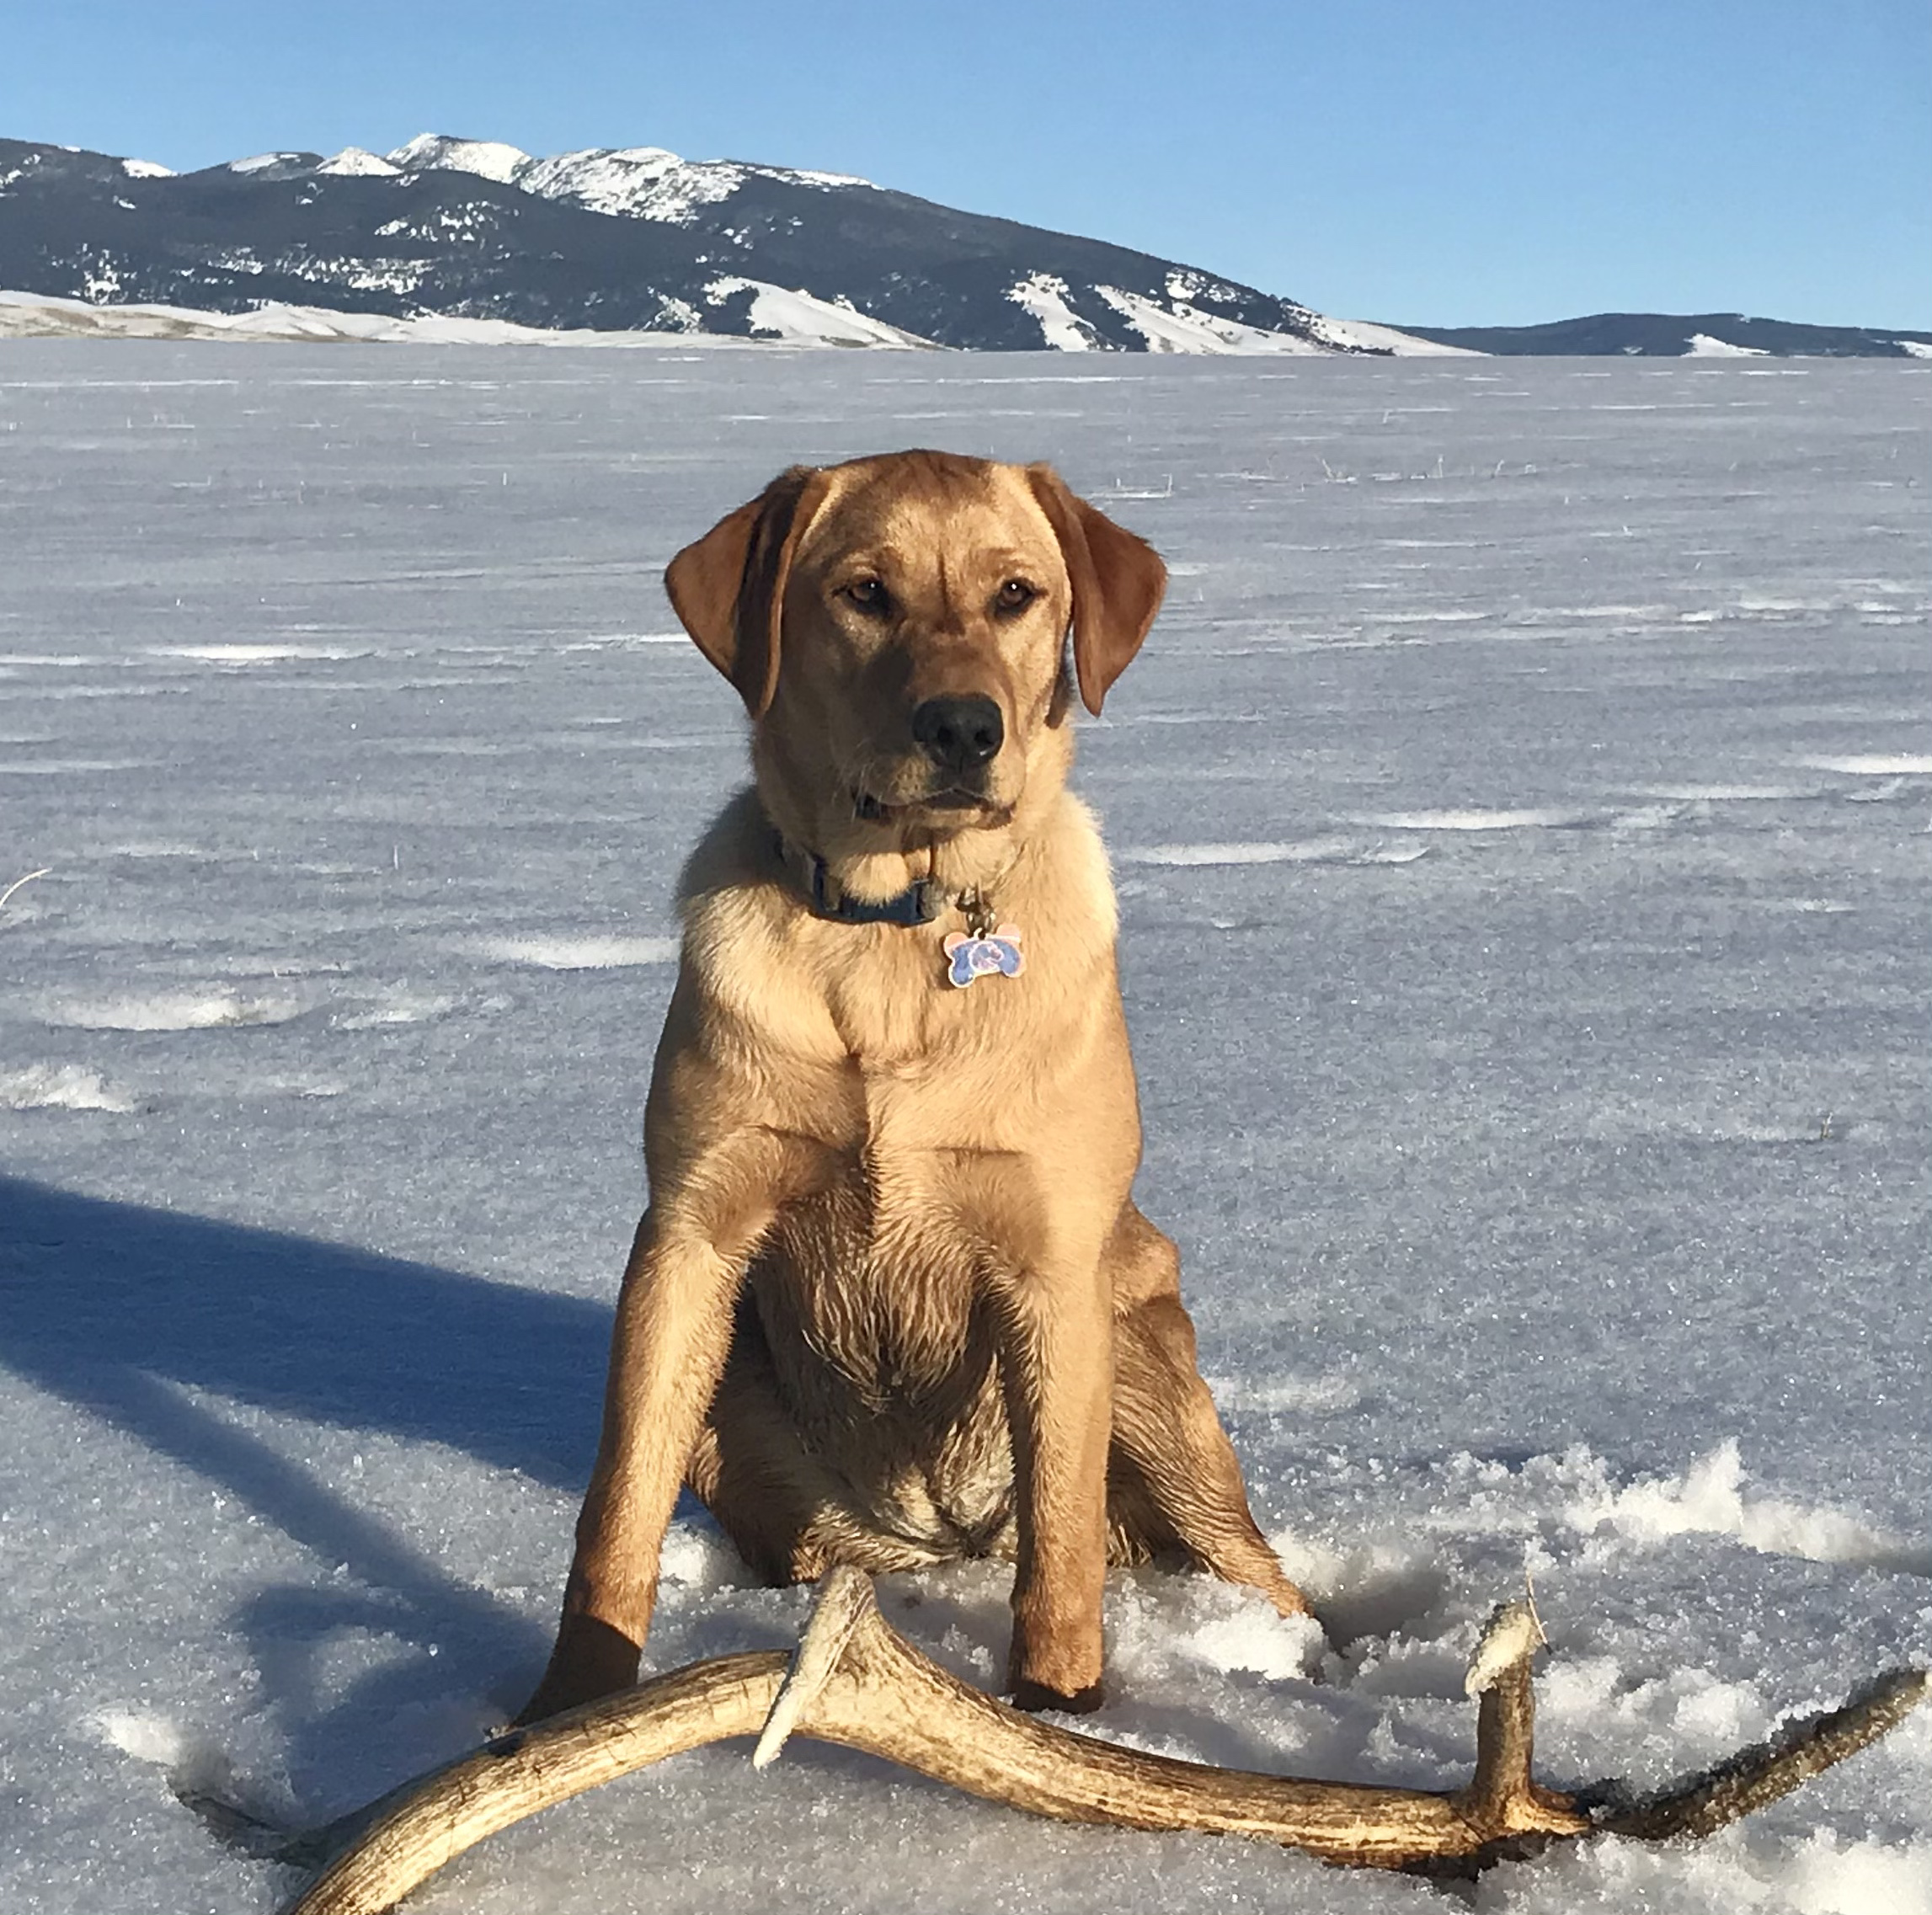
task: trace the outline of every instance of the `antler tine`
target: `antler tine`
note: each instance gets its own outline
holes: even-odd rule
[[[1932,1693],[1932,1671],[1901,1667],[1871,1680],[1839,1707],[1791,1722],[1766,1742],[1742,1751],[1659,1795],[1598,1814],[1598,1828],[1632,1839],[1662,1841],[1684,1835],[1700,1838],[1784,1796],[1810,1778],[1870,1745],[1898,1724]]]
[[[751,1763],[761,1771],[775,1761],[806,1710],[817,1702],[836,1672],[855,1631],[869,1615],[877,1615],[876,1597],[871,1576],[850,1566],[836,1566],[821,1581],[819,1597],[782,1686],[765,1721]]]

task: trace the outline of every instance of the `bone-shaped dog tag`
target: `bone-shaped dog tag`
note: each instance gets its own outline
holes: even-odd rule
[[[965,932],[950,932],[942,945],[948,960],[948,983],[957,988],[966,988],[981,976],[998,974],[1011,978],[1019,976],[1024,968],[1024,956],[1021,947],[1022,932],[1012,925],[1002,924],[988,935],[976,936]]]

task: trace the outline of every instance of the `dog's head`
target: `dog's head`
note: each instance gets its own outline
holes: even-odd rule
[[[832,862],[1005,825],[1057,792],[1069,762],[1067,632],[1079,696],[1092,712],[1139,648],[1161,600],[1166,569],[1151,547],[1072,494],[1049,466],[1015,467],[934,451],[909,451],[787,472],[670,561],[665,585],[679,616],[705,655],[736,685],[755,723],[755,754],[761,792],[778,824]]]

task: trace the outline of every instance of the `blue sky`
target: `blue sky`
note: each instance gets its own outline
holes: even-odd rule
[[[862,0],[712,0],[712,4],[332,0],[292,6],[213,0],[0,0],[0,135],[90,147],[188,168],[271,148],[389,147],[424,130],[504,140],[539,152],[590,145],[661,145],[694,157],[742,157],[850,172],[942,202],[1145,248],[1348,317],[1421,323],[1524,323],[1604,310],[1711,311],[1932,329],[1932,7],[1924,0],[1623,0],[1614,6],[1570,0],[1262,0],[876,5]]]

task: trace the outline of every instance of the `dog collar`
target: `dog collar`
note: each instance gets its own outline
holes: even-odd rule
[[[781,863],[788,872],[798,877],[814,915],[830,921],[854,925],[887,924],[911,928],[934,922],[954,900],[931,877],[917,881],[891,898],[876,902],[856,898],[840,887],[823,857],[793,845],[774,829],[773,844]]]
[[[942,943],[948,984],[963,989],[982,975],[1018,976],[1025,966],[1018,928],[1001,922],[984,893],[977,888],[950,893],[932,877],[918,880],[894,896],[877,902],[857,899],[842,890],[822,856],[793,845],[774,828],[771,840],[782,867],[799,877],[814,915],[825,920],[852,925],[885,924],[910,928],[931,924],[955,905],[964,914],[968,930],[947,934]]]

